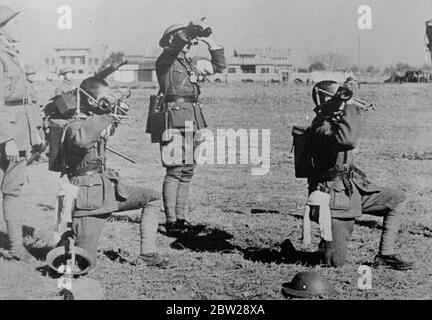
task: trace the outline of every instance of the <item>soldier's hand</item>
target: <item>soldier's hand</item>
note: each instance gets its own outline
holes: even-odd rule
[[[19,156],[19,151],[13,139],[12,141],[7,142],[5,146],[5,150],[6,156],[8,160],[14,162],[18,160]]]

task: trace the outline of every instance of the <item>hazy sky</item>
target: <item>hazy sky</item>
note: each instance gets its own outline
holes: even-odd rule
[[[164,29],[169,25],[178,21],[185,22],[204,16],[213,29],[215,40],[225,46],[229,55],[234,48],[272,47],[280,49],[291,49],[294,63],[306,62],[308,56],[331,51],[342,53],[351,57],[352,62],[356,64],[359,39],[361,44],[361,65],[373,64],[383,67],[400,61],[420,65],[431,62],[425,52],[424,39],[424,22],[432,17],[432,0],[220,0],[3,0],[2,4],[7,4],[21,11],[20,19],[23,41],[21,48],[25,60],[31,63],[41,54],[42,47],[60,44],[85,45],[106,43],[114,50],[121,50],[127,53],[144,53],[147,47],[157,49],[157,43]],[[64,4],[70,5],[72,9],[72,31],[62,31],[57,28],[57,7]],[[360,31],[357,27],[357,8],[364,3],[372,8],[372,30]]]

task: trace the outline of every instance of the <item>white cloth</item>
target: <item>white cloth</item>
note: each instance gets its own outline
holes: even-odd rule
[[[326,241],[332,241],[331,221],[330,204],[330,195],[326,193],[319,191],[312,192],[307,200],[303,220],[303,244],[307,245],[311,244],[311,237],[310,214],[310,206],[319,206],[319,217],[318,221],[320,232],[321,237]]]
[[[63,225],[72,222],[72,217],[74,201],[77,197],[79,188],[73,185],[67,180],[65,180],[60,187],[57,197],[55,208],[57,216],[53,239],[54,243],[58,243],[61,238],[61,230]]]

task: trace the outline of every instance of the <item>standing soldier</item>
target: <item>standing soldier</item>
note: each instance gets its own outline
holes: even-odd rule
[[[24,69],[19,60],[18,51],[14,44],[19,41],[19,35],[16,29],[17,21],[16,17],[19,13],[7,6],[0,6],[0,107],[2,127],[8,120],[10,129],[7,134],[9,138],[1,140],[0,163],[1,167],[0,176],[3,199],[3,211],[11,246],[10,250],[6,253],[6,258],[30,262],[34,259],[23,246],[22,227],[23,212],[19,209],[20,201],[19,196],[25,181],[26,159],[29,155],[32,146],[38,144],[40,140],[32,113],[29,104],[29,86]]]
[[[400,220],[400,207],[406,198],[402,191],[386,187],[381,187],[372,183],[366,178],[365,174],[354,165],[353,153],[360,133],[361,121],[361,108],[357,102],[351,99],[352,93],[345,85],[338,88],[335,82],[327,81],[314,86],[313,97],[317,107],[315,108],[316,116],[311,125],[310,129],[308,146],[311,156],[312,169],[309,178],[309,193],[315,192],[318,196],[320,192],[329,194],[326,206],[330,208],[332,241],[321,239],[319,251],[326,265],[336,267],[341,266],[345,263],[348,244],[356,219],[364,213],[383,217],[383,230],[378,253],[374,261],[374,266],[384,266],[399,270],[407,270],[413,267],[412,263],[404,260],[395,252],[394,243],[398,232]],[[333,97],[329,98],[326,92],[335,93]]]
[[[62,148],[64,152],[61,171],[69,178],[70,183],[78,188],[77,197],[73,214],[72,227],[78,246],[86,250],[91,254],[92,262],[96,263],[97,244],[106,219],[114,212],[142,209],[140,226],[141,238],[141,253],[137,261],[149,266],[164,268],[169,267],[169,262],[157,253],[156,240],[160,209],[160,197],[157,192],[143,187],[126,185],[121,180],[115,171],[106,167],[106,146],[109,136],[114,134],[116,124],[109,110],[101,110],[96,102],[102,97],[110,97],[110,88],[105,80],[95,77],[90,77],[83,81],[80,87],[86,94],[81,94],[81,113],[77,119],[68,124],[65,130]]]
[[[73,82],[70,77],[74,70],[70,68],[65,68],[60,70],[59,75],[59,76],[63,76],[63,80],[60,86],[57,87],[55,91],[55,96],[61,95],[61,94],[69,92],[76,88]]]
[[[170,163],[164,158],[164,151],[169,149],[170,141],[161,143],[162,164],[167,169],[163,185],[163,200],[166,219],[166,229],[168,234],[175,234],[186,230],[188,226],[185,216],[185,209],[189,192],[189,188],[196,164],[194,157],[188,157],[191,161],[185,161],[185,140],[186,122],[190,121],[193,125],[193,132],[207,127],[198,99],[201,92],[196,79],[199,73],[211,74],[224,71],[225,67],[224,47],[216,45],[210,37],[211,31],[210,27],[204,30],[200,25],[190,23],[189,25],[183,24],[174,24],[166,29],[159,43],[163,50],[156,63],[156,71],[160,88],[169,114],[169,121],[168,128],[176,129],[182,134],[183,148],[182,162]],[[192,44],[198,44],[198,38],[208,46],[211,57],[212,70],[198,71],[196,65],[196,61],[187,56]],[[193,143],[193,152],[198,147],[199,143],[197,138],[194,134]]]

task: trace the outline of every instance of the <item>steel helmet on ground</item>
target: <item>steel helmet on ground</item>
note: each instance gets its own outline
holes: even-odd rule
[[[71,68],[62,68],[64,69],[60,69],[59,74],[60,75],[65,75],[67,73],[71,73],[75,70]]]
[[[17,15],[19,14],[19,11],[16,11],[9,7],[10,6],[0,5],[0,27],[2,27],[9,21]]]
[[[174,32],[179,30],[184,29],[187,27],[187,24],[177,23],[168,27],[164,32],[162,37],[159,42],[160,47],[162,47],[162,48],[168,45],[168,36]]]
[[[285,296],[292,297],[304,298],[313,297],[330,297],[338,293],[329,282],[328,280],[316,272],[310,271],[308,272],[303,272],[297,273],[294,277],[291,282],[283,284],[282,292]]]

